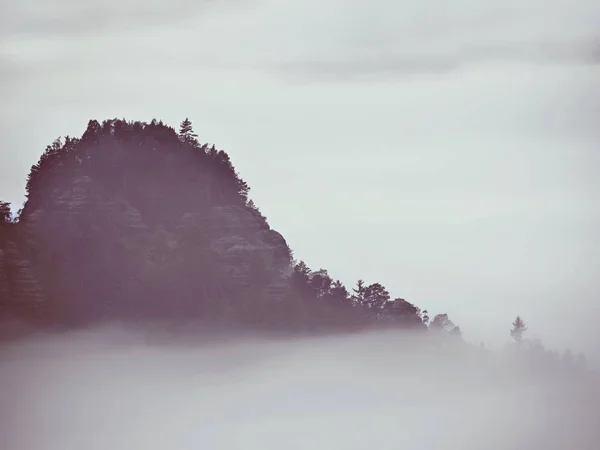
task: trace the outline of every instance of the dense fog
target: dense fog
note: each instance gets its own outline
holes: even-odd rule
[[[0,380],[2,403],[0,426],[0,448],[7,450],[257,449],[514,449],[597,449],[599,440],[600,396],[594,374],[580,372],[550,373],[521,357],[514,348],[491,351],[456,340],[438,339],[430,333],[413,334],[385,331],[291,339],[251,335],[225,336],[134,332],[117,326],[91,331],[39,337],[4,346],[0,352]]]

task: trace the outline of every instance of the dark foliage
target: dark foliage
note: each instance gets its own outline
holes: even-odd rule
[[[32,262],[35,274],[43,285],[49,321],[75,322],[107,318],[176,317],[245,321],[291,328],[360,327],[382,324],[422,325],[429,319],[418,308],[402,299],[390,300],[390,294],[379,282],[366,286],[361,280],[352,295],[341,282],[330,277],[326,270],[311,271],[304,262],[291,264],[291,251],[281,236],[270,229],[266,218],[248,196],[249,186],[237,173],[228,154],[212,145],[200,143],[190,120],[186,118],[176,130],[155,119],[149,123],[114,119],[99,122],[91,119],[81,138],[64,137],[47,146],[39,161],[31,168],[26,187],[27,200],[20,215],[23,254]],[[229,240],[243,247],[254,234],[259,233],[261,242],[252,241],[257,251],[235,256],[235,252],[219,253],[219,242]],[[6,223],[12,222],[10,214],[2,213]]]

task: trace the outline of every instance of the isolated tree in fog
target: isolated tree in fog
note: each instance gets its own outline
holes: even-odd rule
[[[517,344],[521,344],[524,332],[528,330],[525,323],[521,317],[517,316],[515,320],[512,324],[512,328],[510,332],[511,336]]]

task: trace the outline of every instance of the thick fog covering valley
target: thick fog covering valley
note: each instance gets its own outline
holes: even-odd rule
[[[312,337],[275,337],[262,334],[228,334],[178,333],[134,330],[112,325],[85,331],[33,337],[1,348],[0,378],[3,406],[0,418],[0,447],[6,450],[200,449],[427,449],[509,449],[513,450],[596,449],[599,441],[600,393],[597,375],[573,367],[553,369],[513,346],[494,351],[428,334],[390,330]]]

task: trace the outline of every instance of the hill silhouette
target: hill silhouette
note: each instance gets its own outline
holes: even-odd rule
[[[380,283],[365,284],[361,279],[351,291],[323,269],[312,271],[303,261],[296,261],[283,236],[269,226],[268,221],[249,197],[249,186],[236,171],[227,153],[211,145],[200,143],[188,118],[176,130],[157,120],[146,122],[112,119],[101,122],[90,120],[82,137],[58,139],[48,146],[29,174],[26,187],[27,199],[17,218],[12,219],[6,203],[0,240],[0,298],[4,315],[20,317],[40,323],[70,326],[113,320],[134,321],[167,320],[291,330],[353,329],[376,326],[396,326],[425,329],[428,313],[401,298],[393,299]]]
[[[323,269],[313,270],[296,258],[282,235],[271,228],[266,218],[249,197],[249,185],[239,176],[226,152],[200,142],[187,118],[177,131],[157,120],[147,123],[113,119],[100,122],[91,119],[82,137],[55,140],[32,168],[27,181],[27,200],[17,217],[12,217],[10,205],[0,202],[0,344],[7,367],[19,371],[20,359],[53,354],[45,342],[58,339],[67,354],[90,351],[89,340],[112,339],[134,331],[122,344],[127,348],[138,335],[145,342],[170,341],[175,349],[189,338],[202,349],[226,336],[237,343],[253,339],[256,331],[287,335],[308,335],[309,339],[275,340],[290,351],[303,342],[307,349],[324,347],[329,361],[349,361],[371,367],[387,346],[390,350],[380,364],[396,362],[402,370],[378,373],[369,385],[377,388],[383,375],[396,379],[398,372],[407,377],[393,388],[413,389],[413,383],[422,383],[423,396],[433,396],[437,381],[461,380],[460,389],[478,389],[482,385],[496,392],[543,387],[553,394],[563,388],[566,398],[580,398],[597,392],[597,373],[589,369],[584,355],[546,349],[539,341],[527,338],[527,323],[519,316],[506,331],[515,341],[497,353],[462,340],[461,331],[444,312],[430,318],[428,312],[403,299],[392,297],[383,284],[359,281],[350,290]],[[572,430],[593,434],[598,428],[572,425]],[[549,404],[556,406],[563,402],[549,395]],[[581,414],[591,417],[596,411],[582,409]],[[330,335],[345,331],[341,341]],[[447,384],[445,390],[452,391],[457,385]],[[351,348],[340,342],[350,338]],[[346,333],[367,330],[374,333]],[[70,333],[45,333],[58,330]]]

